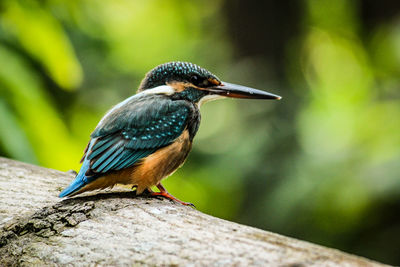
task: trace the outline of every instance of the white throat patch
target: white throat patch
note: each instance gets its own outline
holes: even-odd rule
[[[214,100],[226,98],[225,96],[217,95],[216,95],[210,94],[212,95],[207,95],[201,98],[197,104],[200,109],[201,105],[207,102],[213,101]]]
[[[171,95],[175,93],[175,89],[168,85],[161,85],[163,86],[154,87],[156,88],[147,89],[143,91],[136,95],[142,94],[143,95],[158,94]]]

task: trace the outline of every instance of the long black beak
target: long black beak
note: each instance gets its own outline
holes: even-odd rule
[[[216,94],[228,97],[237,98],[261,99],[271,99],[280,100],[282,97],[271,93],[256,89],[239,85],[223,82],[222,81],[222,85],[210,87],[206,89],[214,94]]]

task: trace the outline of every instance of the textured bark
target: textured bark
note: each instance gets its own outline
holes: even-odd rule
[[[191,208],[160,199],[141,197],[136,197],[133,193],[120,188],[112,191],[83,196],[65,200],[61,200],[56,196],[74,177],[70,174],[0,158],[0,266],[9,265],[117,265],[152,266],[156,265],[239,266],[384,266],[379,263],[331,249],[212,217]]]

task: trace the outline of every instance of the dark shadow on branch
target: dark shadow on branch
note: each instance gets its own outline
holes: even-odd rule
[[[157,199],[163,200],[166,198],[159,196],[151,196],[147,193],[145,192],[139,195],[136,195],[136,191],[132,190],[134,191],[111,192],[100,192],[96,194],[87,196],[76,196],[62,200],[58,203],[69,204],[73,204],[86,202],[91,201],[110,199],[148,199],[146,200]],[[173,204],[173,201],[169,201],[172,202]]]

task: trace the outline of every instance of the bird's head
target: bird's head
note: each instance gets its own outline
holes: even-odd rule
[[[151,94],[164,94],[176,99],[185,99],[200,104],[207,101],[225,97],[260,99],[282,99],[277,95],[248,87],[238,85],[224,82],[207,70],[192,63],[184,62],[169,62],[156,67],[147,73],[140,86],[137,92],[145,92]]]

